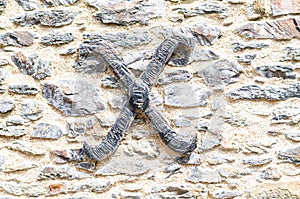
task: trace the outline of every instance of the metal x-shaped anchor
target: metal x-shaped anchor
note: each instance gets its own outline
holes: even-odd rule
[[[98,42],[93,47],[93,53],[109,65],[111,69],[118,78],[127,91],[129,98],[126,102],[114,124],[107,135],[98,146],[92,147],[85,142],[84,141],[83,148],[84,152],[90,159],[99,160],[105,159],[116,151],[123,137],[125,132],[129,127],[138,112],[143,112],[148,116],[153,127],[157,131],[164,142],[168,147],[177,152],[184,154],[191,152],[196,148],[197,139],[197,135],[192,136],[190,139],[186,140],[174,131],[156,107],[149,99],[149,93],[151,89],[155,84],[166,63],[172,59],[173,63],[180,65],[186,65],[189,57],[194,47],[194,40],[182,37],[172,37],[163,41],[157,49],[152,59],[146,69],[141,75],[138,80],[128,69],[122,58],[117,55],[113,48],[103,42]]]

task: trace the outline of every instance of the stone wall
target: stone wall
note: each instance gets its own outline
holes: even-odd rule
[[[109,1],[103,0],[0,0],[0,152],[0,198],[27,198],[31,197],[75,199],[106,198],[256,198],[300,198],[300,99],[299,67],[300,53],[299,43],[300,33],[300,0],[182,0]],[[115,154],[106,160],[95,162],[85,156],[81,147],[84,141],[92,145],[102,140],[116,119],[127,96],[123,87],[108,68],[103,59],[82,43],[105,41],[117,51],[132,72],[138,76],[145,70],[155,51],[162,41],[174,35],[192,38],[196,44],[187,64],[179,66],[170,61],[165,68],[153,89],[150,98],[159,108],[175,130],[182,135],[198,135],[197,149],[188,157],[174,152],[165,145],[146,117],[137,115]]]

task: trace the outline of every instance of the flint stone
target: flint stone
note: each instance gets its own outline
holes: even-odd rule
[[[22,103],[22,111],[21,116],[26,119],[32,120],[36,120],[40,119],[43,115],[44,105],[39,102],[35,100],[24,100]]]
[[[213,155],[209,157],[208,160],[207,160],[210,165],[218,165],[226,163],[231,163],[235,161],[236,160],[235,157],[229,156]]]
[[[46,154],[46,151],[38,149],[38,148],[33,147],[31,143],[19,140],[12,142],[6,146],[8,149],[17,151],[25,154],[38,156],[42,156]]]
[[[197,44],[201,45],[211,45],[215,43],[217,39],[221,37],[221,31],[216,27],[210,26],[204,23],[197,23],[197,25],[193,25],[192,27],[174,28],[167,28],[160,30],[159,31],[162,36],[166,39],[172,36],[181,36],[189,38],[194,38]]]
[[[257,85],[251,85],[243,86],[239,89],[233,90],[226,94],[227,97],[234,99],[243,99],[256,100],[260,99],[275,100],[286,100],[290,98],[296,97],[299,98],[300,96],[300,83],[292,83],[294,84],[285,85],[280,87],[276,87],[266,86],[263,88]]]
[[[45,2],[47,5],[52,7],[53,6],[57,6],[61,5],[66,6],[72,5],[77,2],[79,1],[77,0],[45,0]]]
[[[191,9],[183,8],[176,8],[172,10],[178,11],[178,13],[182,14],[186,17],[190,17],[207,14],[216,13],[222,18],[225,18],[229,16],[229,9],[222,4],[208,3],[198,4],[195,8]]]
[[[0,113],[7,113],[13,110],[14,106],[15,106],[15,102],[12,100],[0,100]]]
[[[261,66],[256,68],[260,75],[269,78],[276,77],[286,79],[296,79],[296,75],[297,74],[293,73],[293,69],[291,66],[287,66],[276,65],[272,66]]]
[[[300,146],[298,146],[298,147],[290,149],[284,151],[280,151],[278,154],[278,160],[279,158],[282,162],[286,162],[291,163],[296,165],[300,165]]]
[[[291,124],[291,125],[299,123],[300,119],[300,109],[299,107],[287,106],[279,106],[274,109],[272,113],[271,123],[274,124]]]
[[[7,0],[0,0],[0,16],[2,14],[5,9],[7,4]]]
[[[0,167],[5,163],[6,159],[6,157],[4,156],[0,156]]]
[[[135,1],[131,0],[126,3],[116,0],[108,2],[104,0],[89,0],[90,5],[95,7],[99,9],[99,12],[95,14],[96,19],[101,21],[103,23],[115,24],[120,25],[130,25],[138,23],[144,25],[148,24],[149,20],[153,18],[157,18],[158,17],[163,16],[165,9],[165,2],[162,0],[157,0]]]
[[[89,180],[81,181],[72,185],[68,188],[68,192],[73,193],[85,191],[84,192],[102,193],[106,191],[112,186],[111,182],[107,180],[97,179],[92,179],[94,180]]]
[[[192,80],[192,74],[186,70],[175,70],[177,71],[169,72],[161,74],[157,82],[158,84],[163,85],[161,84],[166,84],[174,82],[189,81],[191,78]]]
[[[232,44],[233,48],[232,47],[233,52],[236,52],[241,51],[247,49],[261,49],[269,46],[268,44],[264,43],[256,43],[252,42],[246,43],[236,42]]]
[[[77,171],[69,166],[70,165],[64,165],[60,166],[48,165],[50,166],[46,166],[43,168],[42,169],[38,175],[37,180],[44,180],[53,179],[51,180],[60,179],[70,179],[68,180],[76,179],[80,179],[92,177],[90,175],[79,171]]]
[[[209,50],[205,50],[201,49],[202,50],[195,49],[191,54],[189,59],[189,63],[203,61],[209,61],[218,60],[220,58],[219,55],[215,54],[213,51]],[[171,59],[170,61],[172,61]],[[170,65],[170,62],[169,63]]]
[[[33,44],[33,36],[30,32],[26,31],[16,31],[12,32],[6,33],[0,36],[0,46],[18,46],[16,47],[25,46],[31,46],[29,45]]]
[[[147,159],[156,159],[159,155],[160,154],[158,146],[153,142],[151,141],[138,141],[140,142],[135,142],[129,143],[125,149],[125,153],[130,156],[134,156],[136,154],[143,156]]]
[[[256,158],[252,158],[244,159],[243,162],[245,164],[249,164],[251,166],[260,166],[265,165],[271,162],[272,162],[273,159],[272,158],[262,157],[258,157]]]
[[[3,93],[7,92],[6,91],[6,89],[5,88],[1,88],[0,86],[0,94]]]
[[[177,118],[173,120],[176,127],[188,127],[192,125],[192,123],[189,119],[185,118]]]
[[[198,123],[196,127],[195,126],[196,130],[201,131],[207,131],[209,126],[209,123],[207,122],[200,122],[202,123]]]
[[[39,88],[35,86],[29,85],[10,85],[9,88],[9,92],[16,93],[16,94],[29,95],[35,95],[39,92]]]
[[[256,57],[256,54],[250,55],[251,54],[247,55],[243,55],[237,56],[237,60],[239,63],[243,63],[246,64],[251,65],[252,60]]]
[[[285,47],[286,55],[280,60],[285,61],[300,61],[300,48],[287,47],[286,49]]]
[[[207,85],[211,87],[219,86],[230,84],[238,81],[239,76],[243,69],[242,67],[235,64],[225,59],[222,59],[205,68],[198,71],[197,72],[198,76],[201,76],[204,80]]]
[[[0,183],[0,188],[6,192],[13,195],[20,196],[37,197],[43,195],[45,192],[44,188],[40,184],[30,183],[21,183],[18,181],[7,181]]]
[[[187,177],[186,178],[187,181],[195,183],[218,183],[222,182],[223,178],[219,171],[216,169],[202,169],[201,167],[195,166],[196,167],[191,167],[191,168]]]
[[[81,80],[61,80],[58,84],[54,83],[44,83],[42,91],[44,97],[48,102],[48,103],[52,105],[59,110],[66,116],[80,116],[98,113],[105,108],[100,98],[100,94],[99,90],[92,85],[85,81]]]
[[[74,39],[75,38],[72,33],[59,33],[53,32],[43,36],[41,38],[41,43],[45,45],[59,45],[71,43]]]
[[[220,145],[221,141],[220,139],[215,136],[204,136],[206,137],[202,137],[201,142],[201,146],[198,148],[201,150],[209,150],[219,145]]]
[[[22,53],[20,52],[18,52],[11,56],[13,63],[19,68],[19,69],[23,74],[32,76],[33,78],[37,80],[41,80],[51,76],[51,69],[50,65],[47,61],[41,60],[37,54],[33,54],[27,57]]]
[[[242,191],[234,190],[223,190],[221,191],[216,191],[212,193],[212,197],[218,199],[229,199],[234,198],[240,196],[244,195],[243,194],[243,192]]]
[[[56,157],[55,162],[60,163],[64,163],[72,161],[83,161],[84,159],[84,151],[81,149],[68,149],[60,151],[58,150],[52,151],[53,154],[57,156],[57,159]]]
[[[22,117],[18,116],[9,116],[6,122],[6,126],[12,126],[23,125],[24,123],[24,119]]]
[[[2,127],[0,125],[0,136],[9,137],[20,137],[26,134],[26,133],[23,127],[14,127],[16,126]]]
[[[277,181],[281,178],[282,174],[278,171],[278,169],[271,167],[269,167],[265,169],[260,173],[258,180],[258,181],[267,180],[272,180]]]
[[[276,0],[275,0],[271,0],[272,10],[273,16],[277,16],[289,14],[299,14],[300,12],[300,7],[299,2],[295,1]]]
[[[91,172],[95,170],[96,166],[95,163],[87,162],[80,162],[78,163],[74,166],[78,169],[82,169],[87,171],[91,171]]]
[[[206,88],[202,88],[198,86],[193,86],[187,83],[174,83],[164,87],[165,99],[165,104],[170,106],[179,107],[189,107],[206,106],[207,104],[207,99],[210,93],[209,92]]]
[[[14,23],[25,27],[29,27],[33,25],[41,25],[49,27],[59,27],[71,24],[75,18],[76,13],[72,11],[68,10],[53,10],[49,11],[40,11],[28,13],[21,15],[16,16],[13,20]]]
[[[83,35],[84,40],[91,41],[94,43],[105,41],[109,43],[112,47],[118,47],[131,48],[136,46],[145,45],[153,41],[153,39],[148,30],[140,29],[135,29],[137,30],[126,31],[114,33],[99,34],[95,33],[88,33]]]
[[[71,55],[77,52],[77,49],[75,48],[67,48],[69,49],[65,49],[59,52],[59,55],[64,56]]]
[[[252,39],[264,39],[285,40],[290,40],[294,38],[300,38],[300,33],[298,30],[298,25],[300,22],[300,18],[288,18],[286,19],[279,19],[270,21],[262,22],[255,22],[249,23],[237,29],[237,33],[241,36],[245,38]]]
[[[59,139],[62,135],[63,134],[59,126],[54,125],[45,123],[39,123],[35,125],[35,130],[32,134],[31,137],[34,138],[51,139]]]
[[[25,171],[33,168],[37,168],[38,166],[37,162],[27,161],[23,161],[21,162],[14,162],[10,164],[5,164],[0,170],[1,171],[5,173],[8,173],[20,171]]]
[[[199,155],[201,154],[193,153],[192,153],[188,156],[186,156],[180,157],[176,159],[178,163],[182,164],[193,165],[199,165],[203,163],[203,156]]]
[[[286,138],[292,140],[293,141],[300,142],[300,132],[288,132],[290,133],[286,133],[285,136]]]
[[[8,60],[6,59],[0,59],[0,66],[4,66],[9,64]],[[0,1],[1,1],[2,0],[0,0]]]

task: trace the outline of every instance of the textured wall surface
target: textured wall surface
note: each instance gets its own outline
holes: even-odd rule
[[[52,198],[75,199],[110,198],[214,198],[218,199],[233,198],[280,198],[293,199],[300,198],[300,63],[300,0],[143,0],[0,0],[0,198]],[[103,60],[83,43],[107,42],[122,56],[129,69],[138,76],[146,68],[156,49],[163,40],[172,36],[184,36],[194,39],[196,44],[187,65],[180,67],[169,61],[152,90],[151,101],[156,104],[176,131],[183,135],[198,135],[197,149],[189,156],[185,157],[170,150],[163,142],[146,117],[137,115],[116,153],[106,160],[95,162],[86,157],[82,150],[82,143],[96,144],[103,139],[116,119],[128,95]]]

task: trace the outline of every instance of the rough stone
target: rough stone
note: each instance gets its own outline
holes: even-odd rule
[[[272,180],[276,181],[280,179],[282,175],[281,172],[279,172],[277,168],[269,167],[267,168],[262,171],[261,172],[258,179],[256,180],[260,181],[267,180]]]
[[[153,39],[151,35],[148,30],[142,29],[137,29],[129,31],[125,31],[114,33],[99,34],[95,33],[88,33],[83,35],[84,40],[88,41],[92,41],[94,43],[100,42],[101,41],[105,41],[109,43],[112,47],[118,47],[131,48],[136,46],[145,45],[153,41]]]
[[[7,4],[7,0],[0,0],[0,16],[4,11],[5,9]]]
[[[299,147],[289,149],[287,150],[281,151],[278,153],[278,157],[282,162],[286,162],[291,163],[296,165],[300,165],[300,147],[298,146]]]
[[[300,48],[287,47],[286,49],[285,47],[286,55],[280,60],[285,61],[300,61]]]
[[[120,88],[120,84],[117,82],[116,78],[115,78],[111,76],[107,77],[106,77],[102,79],[101,78],[101,83],[102,87],[107,88],[113,89],[118,88]]]
[[[291,66],[287,66],[277,65],[270,66],[264,65],[266,66],[262,66],[256,67],[256,69],[260,75],[265,77],[270,78],[276,77],[286,79],[296,79],[296,75],[293,71],[293,69]]]
[[[95,14],[96,19],[101,21],[103,23],[115,24],[120,25],[129,25],[138,23],[144,25],[148,24],[150,19],[159,17],[163,15],[165,8],[165,4],[163,0],[157,0],[135,1],[131,0],[126,3],[116,0],[108,2],[103,0],[90,0],[89,2],[91,6],[93,6],[99,9],[99,12]]]
[[[295,1],[291,1],[277,0],[271,0],[272,10],[273,16],[277,16],[291,14],[299,14],[300,12],[300,7],[299,2]]]
[[[66,149],[66,150],[59,151],[61,150],[55,150],[51,152],[58,157],[55,158],[55,162],[60,163],[64,163],[72,161],[83,161],[84,159],[84,153],[82,149]]]
[[[7,118],[6,125],[7,126],[14,126],[23,125],[24,123],[24,119],[22,117],[18,116],[10,116]]]
[[[141,141],[137,142],[133,142],[129,143],[125,149],[125,153],[130,156],[134,156],[136,154],[143,156],[147,159],[154,159],[158,157],[160,153],[158,146],[153,142],[151,141]]]
[[[207,122],[201,122],[197,124],[195,128],[197,129],[195,130],[202,131],[207,131],[209,126],[209,123]]]
[[[72,5],[77,2],[79,1],[77,0],[45,0],[45,2],[47,5],[52,7],[53,6],[57,6],[61,5],[66,6]]]
[[[94,118],[81,118],[77,119],[67,120],[67,124],[68,136],[71,137],[77,137],[79,135],[83,135],[89,129],[93,128],[94,126]]]
[[[207,14],[216,13],[222,18],[225,18],[229,16],[229,9],[222,4],[210,3],[203,3],[196,6],[196,7],[191,9],[183,8],[176,8],[172,9],[179,12],[178,13],[182,14],[186,17],[190,17]]]
[[[172,72],[162,73],[158,79],[157,83],[161,85],[164,84],[166,84],[174,82],[188,81],[192,78],[192,74],[186,70],[176,70]]]
[[[244,43],[240,42],[236,42],[232,44],[233,47],[232,48],[233,52],[244,51],[242,50],[249,49],[261,49],[269,46],[269,44],[264,43],[252,42]]]
[[[198,75],[202,77],[207,85],[211,87],[217,86],[221,86],[224,84],[226,85],[232,83],[237,82],[240,74],[242,72],[243,68],[225,59],[222,59],[205,68],[198,71],[197,72]]]
[[[30,143],[25,141],[17,140],[10,143],[6,146],[8,149],[17,151],[25,154],[38,156],[42,156],[46,154],[46,151],[44,150],[39,149],[31,145],[33,144]]]
[[[292,83],[294,84],[285,85],[278,87],[273,87],[269,86],[261,87],[257,85],[251,85],[243,86],[240,88],[233,90],[226,94],[228,98],[237,99],[243,99],[256,100],[260,99],[275,100],[286,100],[290,98],[296,97],[300,97],[299,92],[300,94],[300,84],[298,83]]]
[[[250,20],[257,20],[261,18],[266,15],[266,5],[264,1],[260,1],[252,0],[247,2],[247,19]]]
[[[43,115],[43,112],[44,108],[43,104],[35,100],[23,100],[22,105],[22,111],[21,116],[26,119],[32,120],[36,120],[40,119]]]
[[[214,155],[210,156],[207,160],[207,162],[211,165],[218,165],[226,163],[231,163],[235,162],[236,158],[231,156],[217,155]]]
[[[176,159],[178,163],[182,164],[195,165],[199,165],[203,163],[203,156],[199,155],[201,154],[194,153],[189,154],[191,155],[180,157]]]
[[[48,34],[41,37],[41,43],[45,45],[59,45],[71,43],[74,39],[75,38],[72,33],[64,33],[52,32]]]
[[[300,132],[296,132],[292,131],[293,132],[289,132],[285,134],[285,136],[288,140],[289,139],[293,141],[300,142]]]
[[[51,180],[60,179],[80,179],[92,177],[90,175],[79,171],[77,171],[69,166],[69,165],[56,166],[52,165],[48,165],[48,166],[43,167],[38,175],[37,179],[40,180],[46,180],[53,179]]]
[[[4,99],[0,100],[0,113],[7,113],[12,111],[15,105],[15,102],[12,100],[2,100]]]
[[[6,89],[5,88],[1,88],[0,86],[0,93],[5,93],[6,91]]]
[[[287,106],[280,106],[273,109],[271,121],[272,124],[295,124],[299,123],[300,119],[300,109],[299,107]]]
[[[189,63],[203,61],[209,61],[218,60],[220,58],[217,54],[210,50],[199,49],[195,49],[191,54],[189,59]],[[172,60],[169,60],[171,61],[167,64],[173,65],[175,64],[172,64]]]
[[[168,184],[163,184],[154,186],[151,190],[151,194],[153,197],[154,198],[187,198],[196,199],[197,191],[192,185],[184,183],[182,184],[170,183]]]
[[[69,49],[64,49],[59,52],[59,55],[64,56],[71,55],[77,52],[77,48],[67,48]]]
[[[0,126],[0,136],[9,137],[19,137],[25,135],[26,133],[24,129],[24,127],[18,127],[12,126],[4,127]]]
[[[291,199],[299,199],[300,197],[292,193],[291,192],[290,190],[286,189],[277,188],[275,189],[271,189],[260,191],[260,192],[256,194],[251,196],[252,199],[259,199],[274,198]]]
[[[197,24],[190,27],[176,28],[178,27],[172,28],[165,28],[161,30],[159,30],[160,34],[165,38],[167,38],[171,36],[183,36],[189,38],[194,38],[197,44],[202,45],[211,45],[215,43],[217,39],[221,37],[221,31],[216,27],[208,25],[205,23],[197,23]]]
[[[206,169],[202,169],[201,167],[196,166],[191,168],[187,177],[186,178],[187,181],[195,183],[200,183],[198,182],[205,183],[220,183],[223,179],[222,175],[220,173],[217,169],[209,169],[211,168]]]
[[[113,94],[108,100],[109,105],[114,109],[122,109],[123,106],[126,101],[127,97],[127,95],[124,95],[120,94],[122,95],[117,94]]]
[[[220,145],[221,141],[217,136],[212,136],[208,134],[207,136],[202,137],[201,142],[201,147],[200,145],[199,149],[204,151],[209,150],[219,145]]]
[[[244,195],[243,194],[243,192],[242,191],[234,190],[218,190],[212,193],[213,198],[220,199],[229,199],[234,198],[240,196]]]
[[[102,193],[108,190],[111,186],[112,185],[110,181],[106,180],[98,179],[94,179],[92,180],[87,180],[76,183],[72,185],[68,188],[68,191],[71,193],[81,192],[82,191],[87,192]]]
[[[33,36],[30,32],[26,31],[12,31],[14,32],[9,32],[2,35],[0,35],[0,46],[18,46],[16,47],[23,46],[31,46],[29,45],[33,44]]]
[[[26,161],[18,162],[14,161],[9,164],[4,164],[2,169],[1,167],[0,171],[1,171],[5,173],[10,173],[20,171],[25,171],[33,168],[37,168],[38,166],[37,162],[30,161]]]
[[[39,7],[39,2],[38,4],[37,0],[14,0],[26,11],[30,11],[34,10]]]
[[[256,158],[248,158],[243,160],[243,163],[246,164],[247,164],[251,166],[260,166],[265,165],[271,162],[272,162],[273,159],[268,157],[258,157]]]
[[[189,119],[185,118],[181,118],[181,117],[179,118],[175,118],[173,121],[175,126],[178,127],[188,127],[192,125],[192,123]]]
[[[34,138],[51,139],[59,139],[62,135],[63,134],[59,126],[54,125],[45,123],[39,123],[35,125],[35,130],[32,134],[31,137]]]
[[[209,92],[206,88],[204,88],[197,86],[193,86],[187,83],[174,83],[164,87],[165,97],[165,104],[170,106],[179,107],[189,107],[206,106],[207,104],[207,99],[210,93]]]
[[[43,195],[44,191],[43,187],[39,184],[33,183],[23,183],[16,181],[6,181],[0,183],[0,188],[6,192],[13,195],[18,196],[22,196],[37,197]]]
[[[9,92],[18,94],[27,95],[35,95],[39,92],[39,88],[35,86],[31,85],[10,85],[9,88]]]
[[[48,102],[48,103],[52,105],[59,110],[66,116],[80,116],[92,114],[97,113],[104,109],[104,105],[102,103],[100,98],[100,94],[99,90],[94,87],[94,86],[83,80],[62,80],[58,83],[44,83],[42,91],[44,97]]]
[[[0,67],[3,66],[10,64],[9,63],[7,59],[0,59]]]
[[[300,33],[298,30],[298,24],[300,23],[299,18],[288,18],[284,19],[280,19],[262,22],[255,22],[249,23],[237,29],[237,33],[241,36],[245,38],[254,39],[265,39],[286,40],[290,40],[294,38],[300,38]]]
[[[250,55],[252,54],[247,54],[245,55],[241,55],[237,56],[237,60],[239,63],[243,63],[246,64],[251,65],[252,60],[256,57],[256,54]]]
[[[270,152],[270,148],[275,144],[276,144],[276,141],[273,141],[271,138],[270,140],[262,142],[252,143],[247,143],[244,148],[243,151],[243,153],[248,154],[265,154],[269,152]]]
[[[224,117],[224,122],[228,123],[229,124],[232,126],[240,127],[247,126],[248,124],[247,119],[246,119],[239,115],[235,115],[230,113],[226,113]]]
[[[0,156],[0,167],[5,163],[6,159],[6,157],[4,156]]]
[[[22,53],[20,52],[18,52],[11,56],[13,63],[19,68],[19,69],[23,74],[32,76],[33,78],[37,80],[41,80],[51,76],[51,69],[50,65],[47,61],[41,60],[37,54],[33,54],[27,57]]]
[[[71,24],[75,18],[76,13],[72,11],[68,10],[53,10],[49,11],[39,11],[31,13],[28,13],[16,16],[13,20],[14,23],[25,27],[29,27],[33,25],[39,25],[50,27],[59,27]]]
[[[0,85],[3,85],[4,83],[8,72],[6,70],[2,69],[0,69]]]

